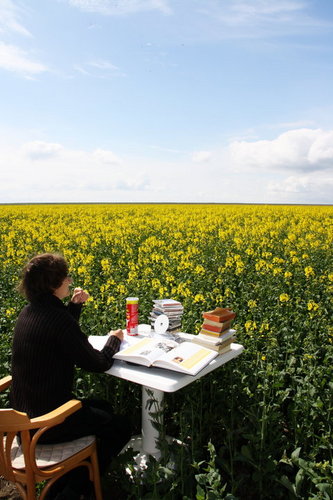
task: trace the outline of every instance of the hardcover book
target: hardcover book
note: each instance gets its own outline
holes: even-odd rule
[[[190,342],[183,342],[180,344],[172,340],[167,340],[155,338],[144,338],[126,348],[121,350],[114,355],[114,359],[118,359],[139,364],[146,366],[153,366],[186,373],[191,375],[195,375],[211,361],[218,353],[211,349],[194,344]]]
[[[231,327],[232,320],[226,321],[222,323],[216,323],[216,325],[220,325],[222,326],[217,326],[210,324],[207,321],[209,320],[204,320],[202,327],[203,330],[207,330],[211,332],[214,332],[219,334],[224,331]]]
[[[126,341],[122,342],[120,351],[113,356],[114,359],[121,360],[141,365],[148,367],[152,366],[171,370],[181,372],[186,374],[195,375],[215,358],[219,354],[215,350],[187,341],[179,343],[172,340],[160,338],[147,338],[132,339],[130,345]],[[93,346],[95,342],[90,337],[90,340]],[[105,336],[104,344],[109,336]],[[100,346],[103,340],[98,340]]]
[[[214,322],[218,322],[221,323],[234,319],[236,315],[233,311],[227,308],[222,308],[218,307],[211,311],[203,312],[202,314],[204,318]]]

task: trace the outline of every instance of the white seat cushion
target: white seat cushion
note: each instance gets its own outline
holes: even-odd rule
[[[76,454],[77,452],[82,450],[94,442],[95,436],[85,436],[69,442],[53,444],[41,444],[36,446],[36,463],[39,468],[44,468],[58,463]],[[23,452],[21,446],[15,437],[12,445],[11,452],[12,466],[17,469],[24,469],[25,467]]]

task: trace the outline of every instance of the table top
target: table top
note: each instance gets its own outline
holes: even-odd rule
[[[216,369],[226,363],[240,355],[245,348],[241,345],[233,342],[229,351],[220,355],[215,358],[195,376],[184,374],[180,372],[154,367],[147,367],[119,360],[115,360],[111,368],[104,373],[139,384],[152,389],[160,390],[166,392],[174,392],[186,386]],[[93,338],[88,339],[93,346],[97,348]]]

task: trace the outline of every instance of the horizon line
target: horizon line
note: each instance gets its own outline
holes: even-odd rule
[[[31,205],[268,205],[275,206],[273,205],[282,206],[333,206],[333,203],[294,203],[264,202],[187,202],[183,201],[175,202],[170,201],[162,202],[158,201],[140,202],[123,201],[113,202],[108,201],[92,202],[79,202],[81,201],[73,202],[45,202],[41,201],[39,202],[0,202],[0,206]]]

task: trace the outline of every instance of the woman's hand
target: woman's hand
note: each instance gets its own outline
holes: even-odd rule
[[[77,287],[79,288],[75,288],[71,299],[72,302],[77,304],[81,304],[87,301],[89,297],[89,294],[81,288]]]
[[[115,330],[111,330],[109,333],[110,337],[112,335],[117,337],[122,341],[124,337],[123,330],[119,329]]]

